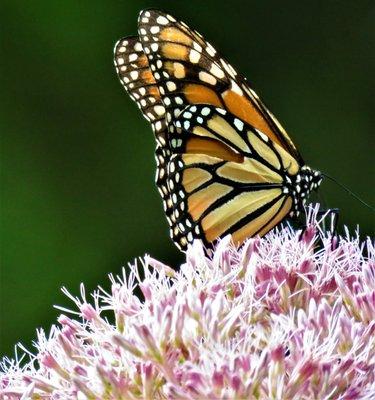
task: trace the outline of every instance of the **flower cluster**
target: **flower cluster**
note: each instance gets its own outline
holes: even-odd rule
[[[227,236],[211,252],[196,241],[186,252],[186,262],[176,271],[148,256],[140,263],[131,266],[118,277],[110,276],[112,286],[110,294],[99,287],[89,303],[82,285],[80,299],[67,293],[76,306],[79,312],[64,311],[48,335],[39,330],[35,356],[29,352],[30,361],[3,359],[0,380],[0,398],[7,399],[293,399],[375,399],[375,251],[371,241],[361,242],[357,236],[334,238],[320,230],[316,214],[311,212],[308,226],[303,232],[284,227],[273,231],[263,238],[249,238],[241,248],[236,248]]]

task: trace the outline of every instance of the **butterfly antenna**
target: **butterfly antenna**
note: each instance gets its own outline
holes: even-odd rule
[[[334,178],[324,173],[322,173],[323,176],[329,179],[335,183],[343,189],[350,195],[356,199],[365,206],[367,207],[374,212],[375,212],[375,208],[370,205],[363,200],[357,195],[344,185],[342,184]]]

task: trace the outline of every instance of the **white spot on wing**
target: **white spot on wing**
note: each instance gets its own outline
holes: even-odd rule
[[[194,49],[198,51],[198,52],[202,52],[202,48],[198,43],[194,41],[193,44]]]
[[[134,50],[138,52],[139,52],[143,51],[142,46],[140,42],[137,42],[134,46]]]
[[[136,70],[130,72],[131,79],[132,78],[134,80],[138,78],[138,71],[134,71]]]
[[[192,49],[189,54],[189,60],[193,63],[198,63],[200,58],[200,53],[193,49]]]
[[[155,112],[160,116],[164,115],[165,111],[165,108],[164,107],[160,105],[156,105],[154,108]]]
[[[210,111],[210,108],[206,107],[205,107],[201,110],[201,114],[205,116],[209,115]]]
[[[217,78],[222,79],[226,76],[225,75],[222,69],[219,68],[216,64],[212,64],[210,71],[211,73],[217,77]]]
[[[167,25],[169,22],[167,18],[163,16],[159,16],[156,20],[156,22],[162,25]]]
[[[157,34],[160,30],[160,27],[158,26],[153,26],[150,28],[150,32],[153,34]]]
[[[258,130],[257,131],[258,133],[261,138],[266,142],[268,142],[268,136],[266,135],[262,132]]]
[[[133,53],[129,55],[129,62],[133,62],[133,61],[137,60],[138,56],[136,53]]]
[[[175,88],[177,88],[175,83],[173,81],[169,81],[165,84],[167,85],[167,89],[170,91],[173,91],[177,89]]]
[[[243,93],[241,89],[234,80],[231,80],[231,89],[236,93],[240,95],[243,95]]]
[[[216,78],[210,74],[204,71],[200,71],[199,74],[199,79],[204,82],[208,83],[212,85],[215,85],[217,82]]]
[[[234,124],[240,132],[241,130],[242,132],[244,125],[244,123],[240,120],[236,118],[234,120]]]
[[[206,50],[209,55],[213,57],[215,56],[216,52],[216,51],[212,46],[211,44],[207,44]]]

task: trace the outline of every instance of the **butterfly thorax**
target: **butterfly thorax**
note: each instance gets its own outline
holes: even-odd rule
[[[303,165],[297,174],[293,176],[287,175],[285,179],[285,186],[284,193],[290,193],[293,199],[293,205],[289,216],[298,216],[305,204],[307,199],[312,191],[317,189],[320,185],[322,180],[322,176],[320,171],[313,170],[309,166]]]

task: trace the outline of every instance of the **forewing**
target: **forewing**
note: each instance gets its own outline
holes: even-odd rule
[[[221,57],[211,44],[205,41],[201,35],[173,17],[157,10],[152,9],[141,12],[139,19],[139,36],[144,50],[148,58],[152,72],[158,85],[167,114],[167,120],[170,132],[174,131],[172,120],[189,104],[208,104],[226,109],[239,118],[265,134],[274,142],[278,144],[300,161],[301,157],[294,145],[285,131],[244,79],[226,60]]]

